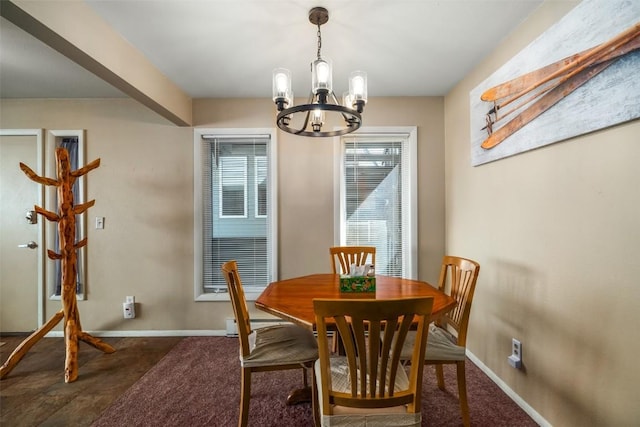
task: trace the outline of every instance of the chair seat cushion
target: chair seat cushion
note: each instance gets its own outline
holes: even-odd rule
[[[450,333],[432,323],[429,327],[429,332],[427,341],[427,345],[425,353],[425,360],[465,361],[465,347],[457,345],[455,337]],[[415,332],[410,332],[405,341],[401,358],[404,360],[410,360],[415,338]]]
[[[251,351],[248,356],[240,359],[242,367],[269,366],[287,364],[306,363],[315,361],[318,357],[318,350],[317,341],[312,332],[296,325],[277,325],[254,330],[249,338]]]
[[[386,408],[354,408],[336,405],[333,406],[333,415],[323,414],[323,398],[320,377],[320,361],[317,360],[314,367],[317,380],[319,402],[318,406],[321,416],[322,426],[343,427],[365,426],[370,427],[390,427],[413,426],[417,427],[421,425],[421,413],[407,413],[407,407],[404,405]],[[330,359],[331,365],[331,379],[333,390],[346,393],[350,393],[350,383],[347,360],[343,357],[334,357]],[[402,369],[398,369],[394,391],[406,390],[409,386],[409,382],[406,372]]]

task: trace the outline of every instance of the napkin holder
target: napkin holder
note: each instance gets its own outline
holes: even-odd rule
[[[376,288],[376,280],[374,267],[371,263],[364,266],[358,266],[352,265],[351,268],[350,274],[340,276],[340,292],[351,293],[356,293],[375,292]]]

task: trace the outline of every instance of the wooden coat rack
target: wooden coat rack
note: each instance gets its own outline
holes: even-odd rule
[[[34,171],[24,164],[20,163],[21,170],[32,180],[41,184],[57,187],[58,205],[58,214],[35,205],[35,211],[49,220],[58,223],[58,230],[60,245],[60,254],[48,249],[48,257],[55,260],[61,259],[62,309],[58,312],[48,321],[28,337],[15,349],[0,369],[0,379],[4,379],[18,363],[34,344],[38,341],[64,318],[64,334],[66,350],[65,367],[65,383],[74,382],[78,376],[78,340],[83,341],[106,353],[116,352],[114,348],[82,330],[76,297],[77,259],[76,251],[87,244],[86,238],[76,243],[76,215],[84,213],[87,209],[94,205],[95,200],[74,206],[73,186],[77,178],[100,166],[100,159],[95,160],[83,167],[74,171],[71,170],[68,151],[64,148],[60,147],[55,150],[56,160],[57,180],[39,176]]]

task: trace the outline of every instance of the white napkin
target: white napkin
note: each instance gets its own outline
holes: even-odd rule
[[[375,269],[373,264],[367,264],[359,266],[355,264],[351,264],[349,275],[351,277],[360,277],[367,276],[371,277],[375,276]]]

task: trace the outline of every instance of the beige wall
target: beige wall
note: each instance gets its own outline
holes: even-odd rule
[[[78,302],[84,329],[91,331],[166,331],[223,330],[225,318],[234,316],[229,302],[194,302],[193,271],[193,129],[177,127],[132,100],[122,99],[88,100],[5,100],[0,100],[1,128],[86,129],[87,161],[100,157],[102,166],[89,174],[87,180],[88,197],[96,200],[95,206],[88,211],[88,300]],[[333,140],[296,137],[280,132],[278,136],[279,218],[279,276],[283,278],[329,270],[328,247],[333,244]],[[420,279],[436,281],[440,259],[444,252],[444,163],[443,98],[388,98],[371,100],[365,114],[366,126],[418,126]],[[230,128],[274,127],[275,109],[270,99],[218,100],[194,101],[194,122],[197,127]],[[138,316],[135,320],[123,320],[122,303],[126,295],[136,296]],[[47,301],[45,320],[60,308],[60,301]],[[105,230],[94,230],[95,216],[105,216]]]
[[[639,326],[640,276],[640,190],[640,121],[634,121],[475,168],[470,166],[469,133],[469,92],[495,70],[570,10],[578,2],[552,1],[546,3],[445,98],[446,202],[446,248],[448,253],[467,256],[478,260],[482,266],[472,312],[468,346],[473,353],[551,424],[558,426],[622,426],[639,425],[640,413],[636,392],[640,377],[636,368],[640,345]],[[512,337],[520,339],[523,347],[524,370],[518,372],[506,363]]]

